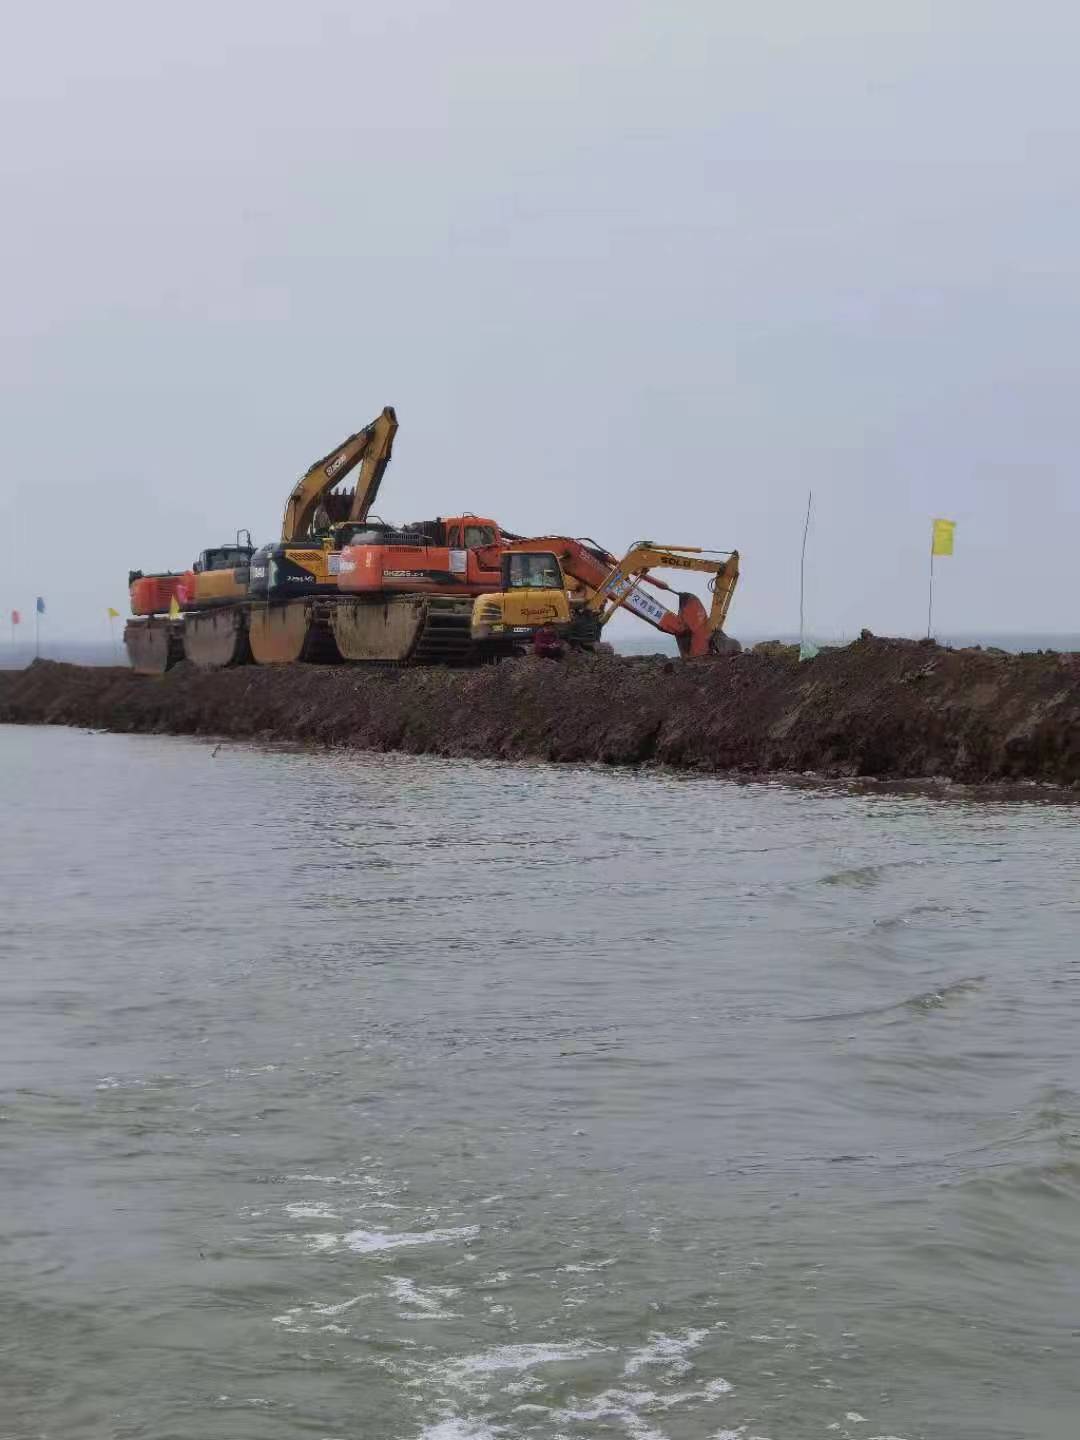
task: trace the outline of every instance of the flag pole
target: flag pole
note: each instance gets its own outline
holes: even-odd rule
[[[929,568],[929,589],[927,635],[927,639],[931,639],[932,631],[933,584],[934,576],[934,528],[932,522]]]
[[[801,550],[800,569],[800,598],[799,605],[800,623],[799,636],[800,658],[802,657],[804,642],[804,601],[805,579],[805,561],[812,502],[812,487],[808,492],[808,499]]]
[[[40,658],[40,611],[35,608],[35,659]]]

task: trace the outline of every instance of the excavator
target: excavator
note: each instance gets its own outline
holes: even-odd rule
[[[365,524],[390,460],[398,423],[394,409],[388,406],[370,423],[313,464],[300,479],[286,501],[280,540],[260,548],[252,557],[249,592],[251,602],[246,611],[252,657],[259,664],[277,664],[301,661],[332,661],[338,657],[331,625],[332,613],[338,594],[337,577],[342,543]],[[335,489],[358,466],[357,478],[352,491]]]
[[[315,462],[296,483],[286,502],[281,540],[256,551],[249,541],[242,547],[239,532],[233,556],[226,547],[203,552],[196,564],[180,576],[147,577],[162,583],[131,590],[133,619],[125,628],[125,643],[134,668],[141,673],[162,673],[182,657],[206,669],[257,661],[271,663],[303,658],[336,658],[309,597],[338,593],[331,558],[341,530],[367,514],[389,462],[398,423],[393,407],[386,407],[376,419]],[[359,465],[360,470],[354,490],[336,489]]]
[[[340,597],[333,610],[331,622],[339,654],[346,660],[462,664],[475,660],[471,631],[472,598],[501,587],[501,555],[505,547],[521,538],[501,529],[495,520],[470,514],[408,525],[399,530],[370,526],[353,534],[341,549],[338,578]]]
[[[471,612],[473,596],[498,587],[501,574],[499,557],[505,544],[519,537],[505,534],[493,519],[466,515],[392,527],[370,515],[390,457],[398,420],[389,406],[377,420],[314,465],[296,486],[286,505],[281,541],[254,554],[251,568],[250,649],[259,664],[344,660],[407,663],[452,663],[472,660]],[[332,489],[358,463],[360,468],[354,491],[342,497]]]
[[[131,589],[133,619],[125,628],[125,641],[135,670],[158,675],[182,657],[205,669],[254,662],[261,664],[346,660],[421,663],[472,661],[471,619],[472,597],[500,587],[502,548],[519,537],[502,531],[494,520],[467,514],[394,528],[370,515],[391,455],[398,424],[394,410],[387,406],[376,419],[313,464],[295,485],[286,502],[280,540],[254,550],[247,532],[238,532],[236,546],[204,551],[194,566],[182,575],[140,576]],[[351,491],[337,488],[356,469],[358,478]]]
[[[577,649],[595,649],[604,626],[618,608],[625,608],[662,632],[673,636],[684,659],[720,654],[739,647],[722,631],[739,576],[739,552],[710,552],[697,547],[659,545],[651,541],[637,541],[619,561],[593,542],[548,536],[516,542],[502,550],[502,589],[474,600],[471,634],[479,649],[491,657],[525,652],[532,646],[539,653],[554,654],[565,644]],[[652,572],[657,569],[675,569],[708,574],[712,599],[708,611],[697,594],[677,591]],[[642,587],[642,582],[677,597],[677,609],[669,609]]]
[[[125,627],[125,644],[134,669],[141,673],[159,674],[184,657],[200,663],[199,632],[192,623],[196,617],[189,612],[236,605],[247,598],[250,558],[253,552],[249,531],[237,531],[236,542],[204,550],[188,571],[146,575],[139,571],[129,572],[129,589],[132,618]]]

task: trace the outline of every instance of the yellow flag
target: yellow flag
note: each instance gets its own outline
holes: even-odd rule
[[[116,618],[120,618],[120,612],[111,606],[107,609],[108,618],[112,619]]]
[[[171,619],[175,619],[180,618],[181,612],[179,603],[175,594],[171,597],[169,609],[169,615]]]
[[[956,526],[956,522],[945,519],[935,518],[933,522],[932,539],[932,556],[951,556],[954,551],[954,533]]]

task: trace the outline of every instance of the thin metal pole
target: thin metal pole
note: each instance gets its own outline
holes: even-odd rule
[[[35,608],[35,658],[40,658],[40,613]]]
[[[804,641],[804,600],[805,578],[805,561],[812,502],[812,488],[808,493],[808,501],[802,542],[800,566],[800,601],[799,606],[800,620],[799,643],[801,652]]]
[[[934,555],[933,526],[931,536],[929,579],[928,621],[927,628],[927,638],[930,639],[932,634],[933,581],[934,575]]]

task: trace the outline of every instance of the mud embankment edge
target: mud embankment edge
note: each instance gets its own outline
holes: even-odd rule
[[[129,672],[40,661],[21,671],[0,672],[0,723],[57,724],[124,732],[218,736],[459,757],[632,765],[655,763],[695,772],[794,773],[901,780],[943,778],[971,785],[1028,782],[1080,788],[1080,655],[1044,653],[1018,656],[977,650],[950,651],[928,643],[869,637],[801,664],[791,652],[744,654],[694,663],[660,658],[577,657],[561,662],[528,659],[468,670],[298,666],[199,672],[185,664],[156,679]]]

